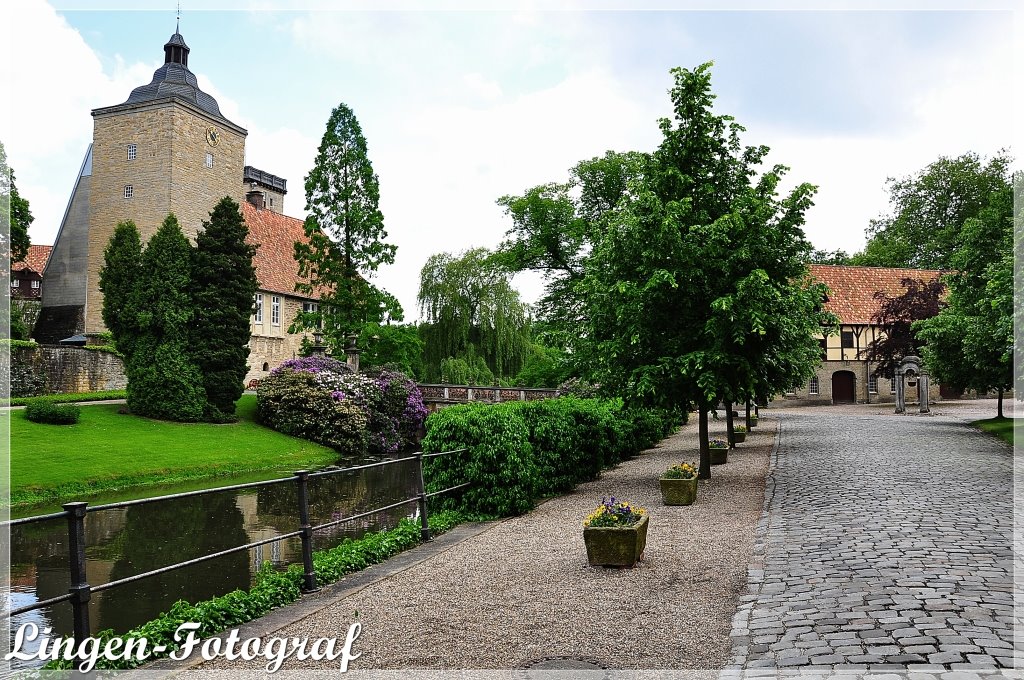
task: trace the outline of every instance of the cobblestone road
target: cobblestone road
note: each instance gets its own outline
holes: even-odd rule
[[[1012,666],[1013,619],[1012,566],[1012,449],[1001,441],[967,427],[955,417],[897,416],[891,414],[781,409],[780,440],[768,486],[761,551],[750,571],[750,594],[743,598],[733,623],[734,668],[809,667],[848,669],[976,670]]]

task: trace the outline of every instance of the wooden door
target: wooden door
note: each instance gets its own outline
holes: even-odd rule
[[[855,377],[853,373],[848,371],[838,371],[833,374],[832,379],[832,400],[834,404],[845,403],[855,403]]]

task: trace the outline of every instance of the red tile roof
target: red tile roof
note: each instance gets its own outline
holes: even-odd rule
[[[54,247],[50,245],[31,245],[27,254],[24,260],[17,262],[12,265],[12,271],[30,270],[41,274]]]
[[[825,309],[837,315],[843,324],[872,324],[871,318],[878,310],[880,301],[873,297],[876,291],[881,291],[890,296],[900,295],[906,290],[901,284],[901,279],[908,278],[930,281],[940,276],[943,272],[935,270],[828,265],[811,264],[810,268],[811,276],[830,288],[829,298],[825,305]]]
[[[259,245],[253,260],[260,289],[298,297],[307,297],[295,291],[295,283],[307,281],[298,276],[298,264],[293,257],[295,241],[306,241],[302,220],[281,214],[268,209],[259,209],[247,202],[241,202],[242,213],[249,230],[248,243]]]

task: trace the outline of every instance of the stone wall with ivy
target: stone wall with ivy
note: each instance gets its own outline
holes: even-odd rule
[[[78,347],[34,346],[11,346],[10,351],[10,367],[0,366],[0,380],[10,380],[11,397],[15,397],[125,389],[127,381],[122,360],[118,354],[102,349],[89,349]]]

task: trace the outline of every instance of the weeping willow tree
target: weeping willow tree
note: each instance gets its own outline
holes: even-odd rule
[[[509,273],[493,262],[487,249],[477,247],[456,255],[445,253],[433,254],[421,270],[418,298],[422,320],[421,331],[424,341],[424,361],[427,381],[442,379],[441,365],[452,366],[452,360],[462,360],[469,366],[478,365],[480,357],[497,380],[517,375],[525,360],[529,345],[529,320],[528,309],[512,286]]]

